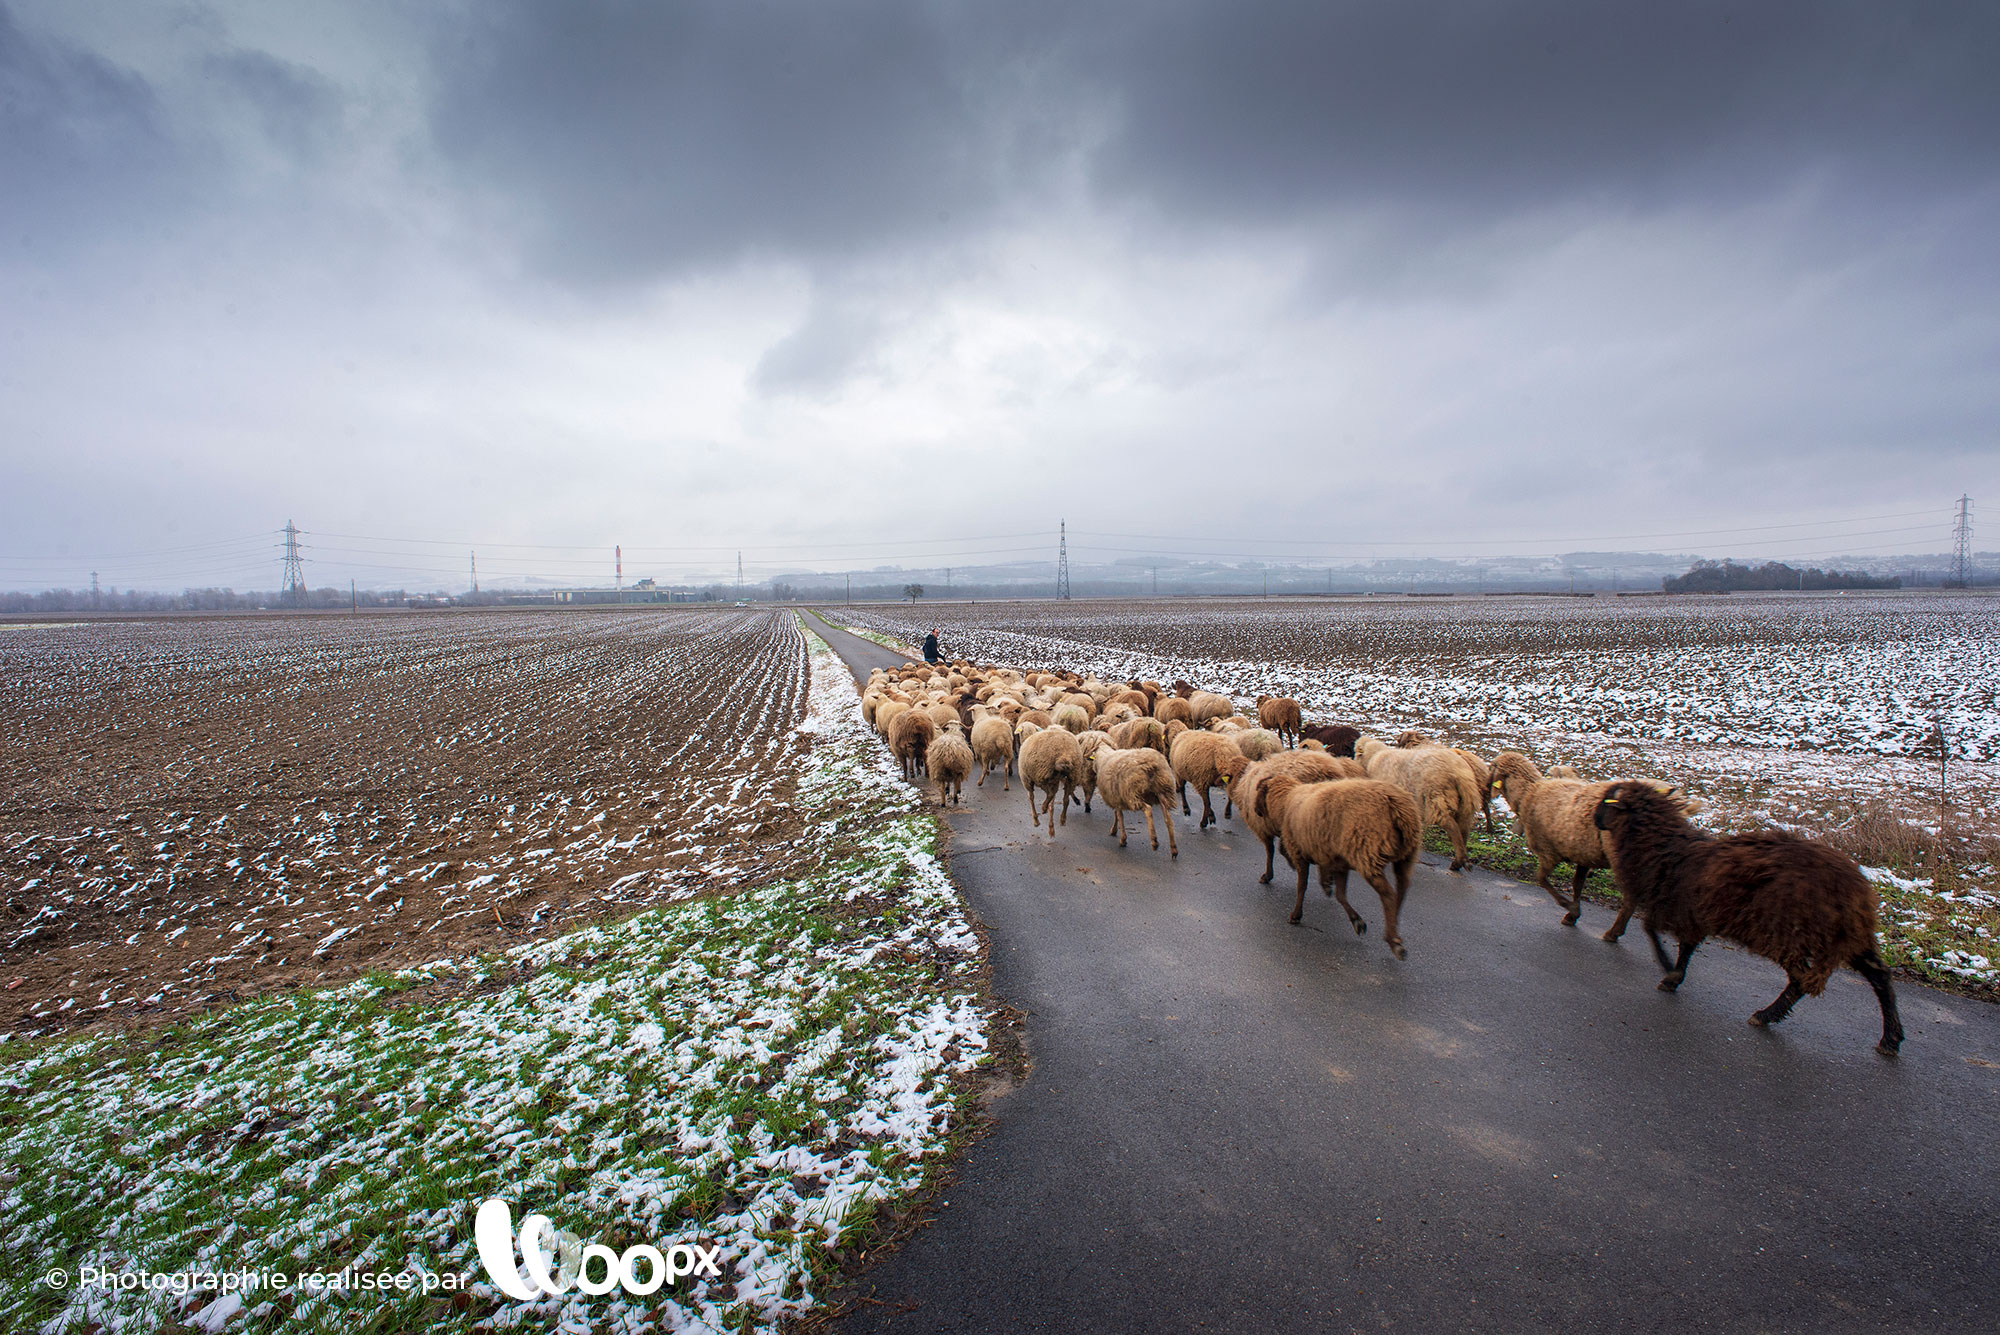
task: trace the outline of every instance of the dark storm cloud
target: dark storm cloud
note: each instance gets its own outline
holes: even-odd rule
[[[1106,184],[1147,194],[1176,209],[1248,217],[1330,205],[1483,215],[1585,199],[1613,207],[1710,203],[1768,189],[1802,170],[1825,168],[1908,183],[1954,184],[1965,171],[1992,179],[2000,114],[2000,8],[1971,4],[1888,5],[1807,0],[1612,5],[1588,0],[1520,0],[1510,4],[1184,5],[1161,21],[1133,26],[1134,44],[1111,57],[1124,97],[1123,132],[1101,161]]]
[[[1414,222],[1405,249],[1437,244],[1441,230],[1574,202],[1597,209],[1669,208],[1751,198],[1818,169],[1865,189],[1952,189],[1993,180],[2000,111],[2000,7],[1805,3],[1607,5],[1590,0],[1528,0],[1502,5],[1142,3],[1053,10],[952,4],[777,5],[728,3],[482,7],[487,20],[443,51],[434,129],[448,159],[522,210],[525,243],[549,270],[585,280],[664,273],[753,253],[813,259],[966,235],[1002,210],[1033,211],[1074,161],[1103,203],[1150,201],[1175,218],[1264,224],[1336,208]]]
[[[873,248],[898,237],[942,235],[991,213],[1050,153],[1048,121],[1027,107],[1034,94],[1032,71],[1014,66],[1020,43],[958,8],[885,3],[792,6],[712,0],[688,5],[524,5],[509,16],[494,8],[472,32],[455,31],[437,58],[443,81],[434,119],[435,138],[447,156],[525,209],[526,242],[549,268],[584,281],[621,278],[754,253],[785,255]]]
[[[9,233],[4,242],[32,256],[69,241],[126,228],[132,211],[160,206],[163,195],[181,195],[177,173],[184,165],[164,125],[159,100],[146,80],[96,54],[25,31],[5,7],[0,7],[0,183],[0,217]]]

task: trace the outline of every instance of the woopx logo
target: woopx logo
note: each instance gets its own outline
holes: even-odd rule
[[[582,1293],[597,1297],[620,1287],[630,1296],[648,1296],[670,1282],[691,1275],[719,1277],[720,1244],[710,1248],[677,1243],[664,1253],[648,1244],[633,1245],[621,1255],[598,1243],[584,1244],[572,1234],[556,1231],[546,1215],[528,1214],[515,1237],[509,1204],[495,1197],[482,1203],[476,1213],[474,1231],[480,1261],[493,1283],[508,1296],[521,1301],[558,1296],[574,1285]],[[603,1261],[603,1278],[593,1281],[588,1273],[592,1260]],[[525,1281],[514,1263],[517,1239],[520,1258],[528,1273]],[[638,1262],[644,1262],[647,1273],[642,1281],[638,1275]]]

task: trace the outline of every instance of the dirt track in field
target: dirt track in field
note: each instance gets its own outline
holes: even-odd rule
[[[0,994],[0,1032],[34,1033],[135,1016],[156,1017],[215,1001],[489,950],[656,901],[760,882],[785,873],[796,828],[788,805],[807,684],[806,647],[789,612],[691,609],[592,613],[486,613],[115,623],[9,630],[0,643]]]

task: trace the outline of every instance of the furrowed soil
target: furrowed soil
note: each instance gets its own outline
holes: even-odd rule
[[[789,612],[649,608],[591,613],[511,612],[96,623],[0,630],[0,989],[0,1031],[23,1036],[187,1009],[356,974],[487,953],[666,900],[760,884],[795,872],[800,854],[791,802],[808,683],[806,642]]]

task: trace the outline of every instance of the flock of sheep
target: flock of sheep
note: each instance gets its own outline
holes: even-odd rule
[[[1751,1024],[1776,1024],[1803,994],[1820,994],[1834,970],[1851,966],[1875,988],[1884,1021],[1877,1052],[1893,1057],[1904,1036],[1889,975],[1876,950],[1876,893],[1850,858],[1782,831],[1714,838],[1687,822],[1700,803],[1655,780],[1587,781],[1565,765],[1543,772],[1521,751],[1503,751],[1491,760],[1408,731],[1391,744],[1342,724],[1306,724],[1295,699],[1258,696],[1255,720],[1239,713],[1232,698],[1182,682],[1113,684],[1067,672],[1033,672],[962,662],[875,670],[863,687],[862,709],[912,779],[930,778],[940,805],[959,802],[963,784],[977,769],[979,787],[998,769],[1005,791],[1017,773],[1027,790],[1032,822],[1055,836],[1072,802],[1100,800],[1113,811],[1112,832],[1125,847],[1129,819],[1144,811],[1153,849],[1159,848],[1155,806],[1175,857],[1174,802],[1190,817],[1189,785],[1202,795],[1201,829],[1216,821],[1211,793],[1222,789],[1226,818],[1238,812],[1267,854],[1261,883],[1271,883],[1278,850],[1298,874],[1292,923],[1300,922],[1312,866],[1360,934],[1367,924],[1346,899],[1348,873],[1355,871],[1379,894],[1388,949],[1406,958],[1397,918],[1428,827],[1437,825],[1451,841],[1453,872],[1464,867],[1472,826],[1482,816],[1492,832],[1491,797],[1502,794],[1539,866],[1538,883],[1565,908],[1564,925],[1578,922],[1586,875],[1610,867],[1622,893],[1620,912],[1603,939],[1617,941],[1636,910],[1665,972],[1660,989],[1677,989],[1695,949],[1708,935],[1736,941],[1785,968],[1788,986]],[[1567,899],[1550,878],[1562,862],[1575,868]],[[1669,960],[1660,932],[1677,937],[1679,954]]]

